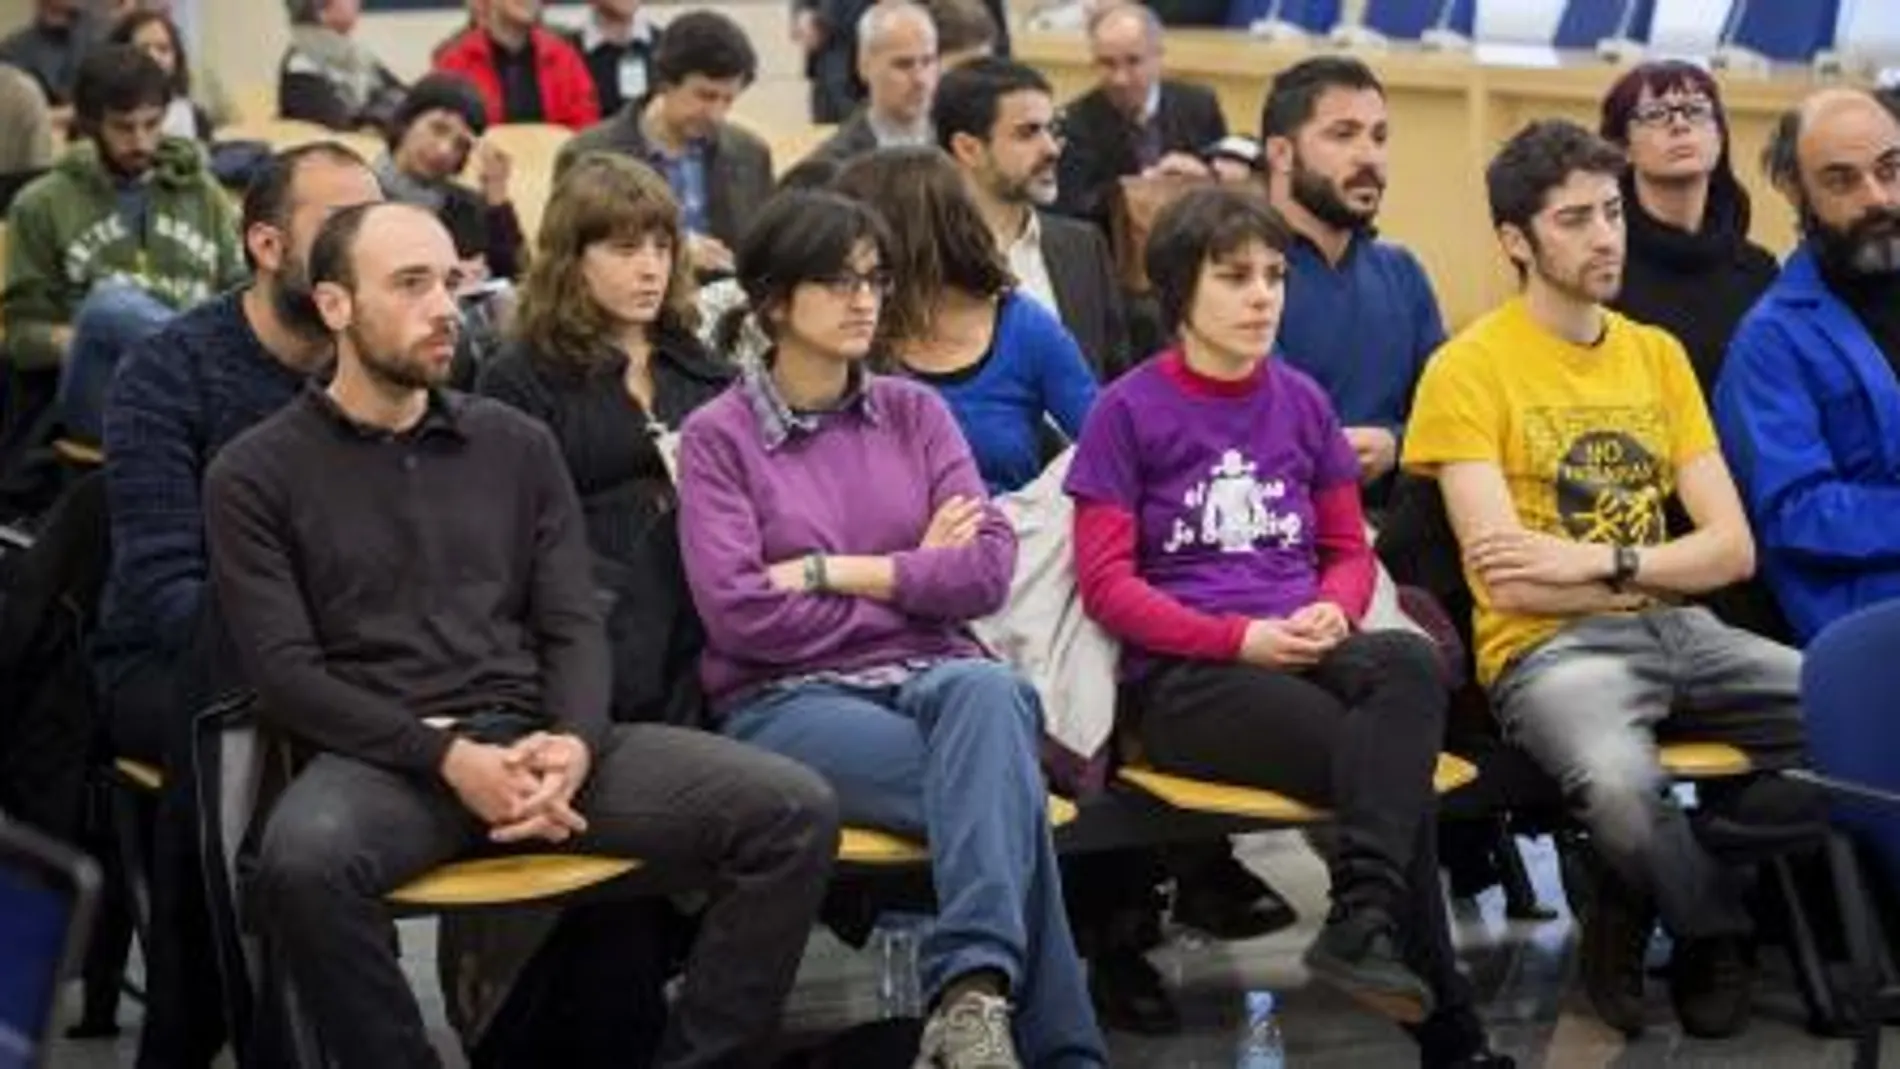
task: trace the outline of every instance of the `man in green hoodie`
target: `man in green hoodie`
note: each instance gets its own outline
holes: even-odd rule
[[[171,95],[170,79],[154,61],[132,45],[98,48],[81,63],[74,91],[76,143],[50,172],[23,189],[8,213],[5,301],[9,357],[21,369],[61,368],[60,402],[67,433],[96,440],[100,404],[118,355],[168,317],[246,279],[233,207],[193,142],[163,136],[159,130]]]

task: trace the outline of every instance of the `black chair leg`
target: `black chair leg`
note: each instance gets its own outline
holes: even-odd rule
[[[1787,927],[1786,938],[1797,987],[1809,1011],[1811,1032],[1824,1035],[1845,1035],[1853,1025],[1852,1019],[1843,1017],[1843,1008],[1837,1004],[1832,980],[1818,942],[1813,924],[1795,878],[1791,855],[1782,853],[1769,861],[1778,897],[1782,900]]]
[[[1872,909],[1854,845],[1847,835],[1837,830],[1829,833],[1826,849],[1841,919],[1848,947],[1856,1030],[1854,1069],[1877,1069],[1880,1061],[1881,1033],[1883,1027],[1877,941],[1884,938]]]
[[[1558,911],[1541,903],[1538,899],[1523,859],[1519,843],[1506,817],[1500,816],[1495,821],[1496,837],[1493,851],[1505,900],[1505,914],[1508,919],[1528,921],[1548,921],[1558,918]]]

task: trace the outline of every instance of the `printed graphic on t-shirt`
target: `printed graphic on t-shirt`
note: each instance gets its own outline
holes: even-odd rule
[[[1666,537],[1664,503],[1671,490],[1673,472],[1660,456],[1669,434],[1665,414],[1654,406],[1626,407],[1540,408],[1527,412],[1526,444],[1532,471],[1547,475],[1554,494],[1555,513],[1567,536],[1578,541],[1632,545],[1660,544]]]
[[[1216,548],[1225,553],[1252,553],[1261,539],[1276,539],[1281,550],[1298,546],[1304,525],[1299,513],[1277,511],[1274,504],[1286,498],[1288,489],[1284,478],[1259,479],[1257,464],[1235,449],[1228,449],[1209,471],[1208,478],[1191,486],[1183,496],[1184,514],[1177,517],[1163,548],[1168,554],[1199,546]]]

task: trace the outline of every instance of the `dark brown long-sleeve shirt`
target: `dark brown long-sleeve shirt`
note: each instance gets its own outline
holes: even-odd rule
[[[314,386],[301,397],[224,448],[207,473],[207,533],[218,603],[268,723],[324,750],[395,769],[434,774],[450,737],[423,721],[502,708],[543,718],[551,729],[572,732],[594,746],[607,724],[610,668],[580,512],[556,445],[545,428],[503,404],[449,393],[436,394],[423,421],[400,436],[355,424]]]

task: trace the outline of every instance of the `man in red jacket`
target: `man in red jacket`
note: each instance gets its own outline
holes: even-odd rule
[[[476,24],[436,54],[435,65],[438,70],[460,74],[476,86],[484,100],[490,123],[549,123],[580,130],[601,118],[597,95],[584,59],[569,41],[539,26],[540,0],[491,0],[477,8]]]

